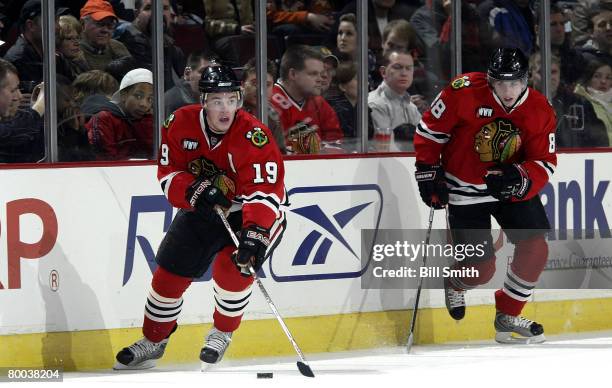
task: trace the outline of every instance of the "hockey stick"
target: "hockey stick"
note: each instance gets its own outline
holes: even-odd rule
[[[316,377],[308,364],[301,350],[291,334],[283,319],[280,315],[276,307],[263,284],[257,275],[252,265],[249,265],[248,269],[255,282],[256,282],[260,290],[269,306],[298,355],[301,361],[297,361],[297,366],[301,374],[308,377]],[[238,238],[237,238],[228,222],[222,209],[216,206],[215,209],[220,218],[237,248],[238,248],[239,244]]]
[[[407,352],[409,353],[413,344],[414,340],[413,336],[415,327],[418,310],[419,303],[423,282],[423,277],[420,277],[414,304],[413,313],[411,320],[409,335],[406,347],[407,347]],[[432,203],[430,207],[429,218],[429,223],[425,241],[425,251],[423,255],[423,268],[426,264],[427,256],[427,247],[429,243],[432,228],[434,213],[434,207]]]

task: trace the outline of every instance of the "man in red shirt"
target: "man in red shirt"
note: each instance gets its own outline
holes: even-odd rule
[[[503,288],[495,292],[496,314],[494,322],[497,342],[544,342],[543,325],[519,316],[525,304],[530,297],[547,260],[548,248],[544,236],[550,225],[538,194],[555,171],[557,160],[555,150],[555,113],[545,97],[527,86],[528,61],[519,49],[497,49],[492,56],[487,73],[469,73],[461,75],[439,94],[418,125],[414,141],[416,154],[417,180],[422,199],[429,206],[440,208],[448,204],[448,216],[454,244],[484,244],[485,250],[455,265],[460,268],[477,269],[477,276],[452,277],[445,279],[446,304],[450,314],[456,320],[463,319],[465,312],[465,291],[489,282],[495,271],[495,255],[491,233],[491,215],[495,218],[515,247],[514,259],[508,268]]]
[[[343,135],[336,113],[321,95],[321,76],[324,71],[323,57],[318,51],[311,47],[302,45],[296,45],[289,48],[284,54],[281,60],[280,71],[280,79],[274,84],[271,100],[273,106],[279,112],[281,125],[285,133],[286,138],[291,139],[295,128],[304,127],[315,130],[323,141],[333,141],[341,139]]]
[[[253,279],[246,268],[251,265],[258,271],[279,241],[285,226],[284,208],[287,204],[282,156],[269,129],[254,117],[242,109],[242,94],[239,82],[229,67],[213,64],[205,69],[200,80],[201,105],[189,105],[176,110],[164,123],[158,161],[158,177],[162,190],[171,204],[179,210],[160,246],[156,256],[158,267],[153,276],[151,289],[147,299],[143,329],[144,338],[117,353],[115,369],[143,369],[153,367],[157,359],[162,357],[170,335],[175,331],[183,301],[182,296],[194,278],[202,276],[212,263],[212,283],[215,293],[214,325],[208,334],[199,359],[208,364],[218,363],[229,345],[234,331],[239,327],[243,313],[249,301]],[[240,244],[237,250],[223,224],[214,210],[218,205],[228,213],[228,220],[234,230],[240,232]]]

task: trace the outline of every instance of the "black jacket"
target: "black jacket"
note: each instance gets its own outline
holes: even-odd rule
[[[6,120],[0,122],[0,163],[21,163],[38,162],[45,158],[44,131],[43,119],[37,112],[30,108],[19,110],[13,118]]]

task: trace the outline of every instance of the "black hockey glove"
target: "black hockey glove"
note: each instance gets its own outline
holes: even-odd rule
[[[243,276],[251,276],[248,267],[252,266],[256,273],[263,264],[266,258],[266,252],[270,243],[268,230],[257,225],[251,225],[241,231],[241,233],[238,250],[231,257]]]
[[[441,209],[448,203],[449,197],[449,191],[446,185],[443,168],[439,165],[430,165],[417,162],[416,167],[415,177],[418,184],[420,195],[424,203],[428,206],[432,206],[436,209]]]
[[[506,202],[512,200],[512,198],[521,199],[527,194],[531,185],[531,181],[526,170],[520,164],[499,165],[489,169],[484,178],[488,190],[491,195],[498,200]]]
[[[196,179],[186,191],[186,198],[192,207],[199,209],[212,209],[217,205],[221,206],[222,208],[227,209],[231,207],[232,203],[226,196],[221,188],[218,187],[209,179],[201,177]]]

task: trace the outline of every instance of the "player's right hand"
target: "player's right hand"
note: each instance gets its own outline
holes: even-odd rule
[[[223,190],[213,183],[214,179],[212,180],[201,177],[195,179],[186,192],[186,198],[192,207],[198,209],[204,208],[211,209],[218,205],[225,209],[231,208],[232,202],[227,197]]]
[[[269,236],[269,232],[267,229],[257,225],[250,225],[242,230],[241,232],[239,244],[237,251],[231,256],[242,276],[250,276],[250,272],[247,268],[252,265],[256,273],[262,266],[266,259],[266,253],[270,243]]]
[[[444,207],[448,204],[449,196],[449,191],[445,181],[443,168],[439,165],[431,165],[417,162],[415,176],[419,189],[420,195],[423,201],[427,206],[431,206],[436,209],[440,209]]]

